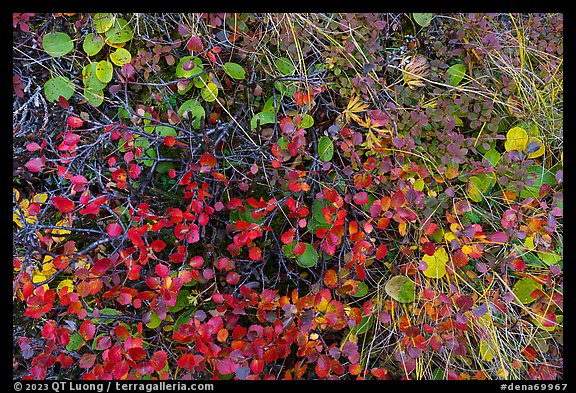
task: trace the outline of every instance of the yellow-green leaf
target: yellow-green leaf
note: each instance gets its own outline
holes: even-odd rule
[[[507,132],[505,146],[506,151],[510,151],[515,150],[520,151],[518,152],[524,151],[528,143],[528,136],[527,131],[520,127],[513,127]]]
[[[111,53],[110,55],[110,59],[114,64],[118,66],[122,66],[125,64],[129,63],[131,60],[131,55],[129,51],[123,48],[117,48],[116,51]]]
[[[214,83],[210,82],[201,90],[201,95],[207,102],[211,102],[215,101],[218,95],[218,88]]]
[[[480,342],[479,349],[480,347],[480,356],[483,360],[487,362],[491,362],[497,354],[497,350],[493,342],[488,340],[481,339]]]
[[[65,33],[59,32],[45,34],[42,41],[43,49],[52,57],[59,57],[63,56],[73,50],[74,46],[73,42],[69,35]]]
[[[525,277],[516,282],[516,283],[512,289],[512,291],[520,301],[524,304],[529,304],[536,300],[535,298],[531,297],[531,293],[536,290],[542,290],[542,285],[530,277]]]
[[[96,34],[89,33],[86,37],[83,42],[83,49],[88,56],[93,56],[97,54],[101,50],[105,43],[103,38]]]
[[[96,67],[96,75],[99,80],[104,83],[108,83],[112,80],[113,72],[113,66],[109,61],[103,60],[99,62],[98,63]]]
[[[95,28],[98,33],[104,33],[112,27],[114,20],[114,16],[110,13],[96,13],[92,18],[94,25]]]
[[[446,264],[449,258],[446,251],[444,247],[439,247],[432,256],[426,255],[421,259],[427,264],[427,268],[423,272],[426,277],[439,279],[443,277],[446,273]]]

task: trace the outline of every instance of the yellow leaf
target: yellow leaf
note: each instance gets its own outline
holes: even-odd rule
[[[536,142],[540,145],[539,149],[534,152],[529,154],[529,158],[535,158],[539,157],[543,155],[545,151],[545,148],[543,143],[539,138],[535,137],[530,137],[529,136],[527,145],[531,143],[532,142]]]
[[[423,179],[416,179],[413,186],[416,191],[422,191],[424,187],[425,184]]]
[[[33,200],[34,203],[42,204],[46,202],[48,198],[48,194],[44,193],[40,193],[42,194],[38,194],[34,195]]]
[[[497,351],[492,341],[482,339],[481,338],[479,348],[480,346],[480,356],[483,360],[487,362],[491,362],[497,354]]]
[[[520,127],[513,127],[507,132],[505,146],[506,151],[516,150],[519,151],[524,151],[528,143],[528,136],[527,131]]]
[[[74,286],[73,281],[69,279],[64,279],[66,280],[61,281],[57,287],[57,292],[60,292],[61,289],[65,287],[69,288],[68,289],[68,293],[70,293],[74,290]]]
[[[434,278],[438,279],[443,277],[446,273],[446,264],[449,258],[446,251],[444,247],[439,247],[432,256],[426,255],[421,259],[427,264],[427,268],[423,271],[424,275],[430,278]]]

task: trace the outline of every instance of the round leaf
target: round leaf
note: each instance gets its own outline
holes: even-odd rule
[[[358,287],[356,293],[352,294],[351,295],[359,298],[367,295],[369,290],[369,289],[366,283],[359,281],[357,281]]]
[[[429,25],[432,19],[433,15],[432,13],[413,13],[412,15],[416,23],[422,27],[425,27]]]
[[[93,56],[97,54],[101,50],[105,43],[103,38],[101,36],[90,33],[85,37],[83,44],[83,49],[87,54],[89,56]]]
[[[495,346],[491,340],[489,341],[481,338],[479,348],[480,352],[480,356],[483,360],[487,362],[491,362],[497,354],[497,350]]]
[[[402,275],[398,275],[393,277],[386,283],[385,288],[386,293],[392,298],[397,301],[401,303],[412,303],[415,299],[415,283],[407,277]]]
[[[51,102],[57,102],[59,97],[62,96],[67,100],[71,98],[75,90],[74,84],[67,78],[63,76],[59,76],[54,78],[49,79],[44,85],[44,92],[47,99]]]
[[[130,63],[131,59],[131,55],[129,51],[123,48],[117,48],[116,51],[111,53],[110,55],[110,59],[114,64],[118,66],[122,66],[128,63]]]
[[[222,67],[225,73],[231,77],[240,80],[245,79],[246,75],[246,72],[239,64],[231,62],[227,62]]]
[[[280,72],[283,76],[287,76],[293,74],[295,70],[295,68],[292,63],[288,58],[284,57],[279,57],[275,62],[276,67]]]
[[[180,118],[193,120],[193,128],[199,128],[200,126],[201,119],[206,117],[205,110],[197,100],[190,99],[186,101],[182,104],[178,110],[178,115]]]
[[[114,16],[110,13],[96,13],[92,18],[94,25],[95,28],[98,33],[104,33],[112,27],[114,20]]]
[[[167,126],[156,126],[155,131],[158,134],[162,136],[177,136],[177,133],[175,129],[171,127]]]
[[[71,335],[70,336],[70,340],[68,344],[66,345],[66,349],[69,351],[75,351],[81,347],[83,345],[84,341],[82,337],[79,333],[75,333]]]
[[[533,291],[542,289],[542,285],[534,280],[533,278],[529,277],[525,277],[516,282],[516,283],[512,289],[512,291],[520,301],[524,304],[529,304],[536,300],[536,299],[530,296]]]
[[[70,37],[66,33],[60,32],[54,33],[49,33],[44,36],[42,42],[43,49],[52,57],[59,57],[63,56],[73,50],[74,46],[72,41]]]
[[[105,34],[109,42],[113,44],[119,44],[124,43],[128,41],[133,38],[133,31],[129,23],[125,19],[121,18],[117,18],[113,23],[112,27],[105,31]]]
[[[265,112],[260,112],[255,115],[251,120],[251,129],[255,129],[258,125],[259,124],[261,125],[274,123],[276,119],[276,114],[273,112],[267,111]]]
[[[156,328],[160,325],[162,321],[158,315],[154,313],[153,312],[150,316],[150,322],[146,323],[146,326],[151,329],[155,329]]]
[[[106,87],[106,83],[101,82],[98,78],[96,72],[98,62],[91,62],[83,68],[82,73],[82,77],[84,85],[87,89],[94,91],[98,91],[102,90]]]
[[[218,88],[214,83],[210,82],[201,90],[201,95],[207,102],[211,102],[215,101],[218,95]]]
[[[466,68],[463,64],[459,63],[453,65],[446,70],[446,75],[448,79],[448,83],[452,86],[457,86],[459,85],[466,74]]]
[[[305,242],[306,248],[303,254],[297,256],[296,261],[299,266],[306,268],[312,267],[317,263],[318,259],[318,254],[311,244]]]
[[[104,94],[102,90],[93,90],[85,87],[84,92],[84,96],[88,102],[89,103],[93,106],[96,107],[100,106],[102,103],[104,98]]]
[[[334,146],[332,141],[329,137],[325,136],[323,136],[319,139],[318,144],[318,155],[321,160],[325,162],[327,162],[331,160],[333,156],[334,150]]]
[[[439,279],[443,277],[446,273],[446,264],[449,258],[446,251],[444,247],[441,247],[436,250],[432,256],[426,255],[421,259],[427,264],[427,268],[423,272],[426,277]]]
[[[176,76],[180,78],[186,78],[200,74],[203,70],[201,59],[190,56],[186,56],[181,58],[176,67]],[[185,69],[184,66],[186,64],[188,69]],[[193,63],[194,67],[189,68]]]
[[[526,148],[526,152],[529,153],[529,157],[530,159],[539,157],[543,155],[545,151],[545,148],[543,143],[540,138],[539,138],[531,136],[528,139],[528,143]]]
[[[113,66],[109,61],[103,60],[99,62],[98,62],[96,67],[96,71],[95,72],[97,77],[101,82],[106,83],[110,82],[112,80],[113,72]]]
[[[304,129],[310,128],[314,123],[314,121],[313,117],[308,114],[304,114],[302,118],[302,120],[298,126]]]
[[[518,152],[524,151],[528,143],[528,136],[527,132],[523,128],[517,127],[513,127],[507,132],[506,136],[505,147],[506,151],[510,151],[515,150],[520,151]]]

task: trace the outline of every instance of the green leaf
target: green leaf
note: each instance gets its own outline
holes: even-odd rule
[[[353,327],[350,331],[353,334],[358,335],[366,333],[369,330],[373,323],[373,318],[370,316],[363,316],[359,324]]]
[[[485,153],[484,158],[488,160],[493,167],[497,167],[496,166],[501,157],[501,154],[495,149],[493,148],[491,149]]]
[[[274,97],[270,97],[265,103],[263,107],[262,112],[275,112],[274,103]]]
[[[550,266],[555,264],[561,261],[563,257],[560,255],[556,254],[552,252],[537,252],[538,256],[546,265]]]
[[[102,90],[97,90],[97,91],[90,89],[86,87],[84,90],[84,96],[88,102],[89,103],[93,106],[96,107],[100,106],[102,103],[104,98],[104,94]]]
[[[545,184],[552,186],[556,183],[554,175],[543,167],[538,165],[527,166],[528,177],[529,176],[534,179],[534,184],[531,186],[525,185],[524,189],[520,193],[521,198],[539,198],[539,192],[541,187]]]
[[[181,290],[178,294],[176,302],[174,306],[168,307],[167,308],[170,312],[175,313],[181,310],[189,305],[188,297],[189,295],[189,291],[187,290]]]
[[[448,84],[452,86],[458,86],[461,82],[466,74],[466,68],[463,64],[459,63],[453,65],[446,70],[446,75],[448,78]]]
[[[385,290],[388,295],[395,300],[401,303],[412,303],[415,299],[415,283],[407,277],[402,275],[398,275],[391,278],[385,285]]]
[[[52,57],[60,57],[65,55],[74,49],[74,45],[72,40],[68,34],[61,32],[56,32],[44,35],[42,42],[43,49]]]
[[[318,259],[318,254],[311,244],[305,242],[306,248],[304,253],[296,257],[296,263],[300,266],[304,268],[308,268],[313,266],[317,263]]]
[[[215,101],[218,95],[218,88],[215,83],[209,82],[205,87],[201,89],[201,95],[207,102],[211,102]]]
[[[280,72],[283,76],[288,76],[293,74],[295,70],[295,68],[291,61],[287,58],[285,57],[281,57],[277,59],[276,59],[275,63],[276,67]]]
[[[102,90],[106,87],[106,83],[101,82],[98,78],[96,72],[98,62],[91,62],[83,68],[82,72],[82,76],[83,82],[85,87],[93,91],[98,91]]]
[[[369,290],[369,289],[366,283],[359,281],[357,281],[358,287],[358,289],[356,293],[352,294],[353,297],[357,297],[359,298],[367,295]]]
[[[416,23],[422,27],[425,27],[429,25],[433,17],[433,13],[413,13],[412,15]]]
[[[203,73],[199,75],[195,77],[194,77],[192,82],[195,87],[197,88],[201,88],[205,87],[208,82],[208,75],[207,73]]]
[[[127,42],[133,38],[133,31],[128,21],[122,18],[118,18],[114,20],[112,27],[105,31],[105,34],[109,42],[113,44],[119,44]]]
[[[112,80],[113,72],[113,66],[109,61],[103,60],[99,62],[98,62],[96,67],[96,71],[95,72],[98,79],[103,83],[108,83]]]
[[[114,64],[118,66],[122,66],[130,62],[132,58],[130,52],[127,50],[123,48],[117,48],[114,52],[110,53],[110,59]]]
[[[302,121],[298,124],[296,125],[304,129],[310,128],[314,123],[314,121],[313,117],[308,114],[304,114],[302,117]]]
[[[175,129],[171,127],[159,125],[155,127],[155,131],[158,135],[165,136],[177,136],[177,133]]]
[[[186,78],[194,76],[202,73],[203,69],[202,63],[201,59],[190,56],[186,56],[181,58],[176,67],[176,76],[180,78]],[[186,71],[183,67],[184,64],[191,61],[194,63],[194,67]]]
[[[246,72],[239,64],[231,62],[226,62],[222,67],[225,73],[231,77],[235,79],[240,80],[245,79],[246,75]]]
[[[255,129],[258,125],[271,124],[275,122],[276,118],[276,114],[274,112],[270,112],[266,111],[268,112],[260,112],[255,115],[251,120],[251,129]]]
[[[192,124],[194,128],[198,129],[200,126],[201,119],[206,117],[205,111],[201,104],[197,100],[189,99],[182,104],[178,110],[178,116],[183,119],[194,119]]]
[[[87,54],[89,56],[93,56],[100,52],[105,43],[104,39],[101,36],[88,33],[83,42],[83,49]]]
[[[162,321],[159,316],[155,313],[152,313],[150,316],[150,322],[146,324],[147,327],[151,329],[155,329],[160,325]]]
[[[75,90],[75,85],[66,77],[62,76],[58,76],[50,79],[44,84],[44,92],[46,97],[48,101],[53,102],[57,102],[60,95],[66,99],[69,100],[72,96]]]
[[[516,282],[516,283],[512,289],[512,291],[524,305],[532,303],[537,299],[531,297],[530,294],[535,290],[542,290],[542,285],[534,280],[533,278],[529,277],[525,277]]]
[[[334,150],[334,146],[332,141],[329,137],[325,136],[323,136],[319,139],[318,144],[318,155],[321,161],[327,162],[331,160],[333,156]]]
[[[114,22],[114,16],[110,13],[96,13],[92,18],[94,25],[95,28],[98,33],[104,33],[111,28]]]
[[[74,334],[70,335],[70,340],[68,344],[66,345],[66,349],[69,351],[75,351],[77,350],[83,345],[84,341],[82,337],[79,333],[72,333]]]
[[[481,339],[480,342],[479,349],[480,353],[480,357],[486,362],[490,362],[497,356],[498,352],[496,347],[492,340]]]

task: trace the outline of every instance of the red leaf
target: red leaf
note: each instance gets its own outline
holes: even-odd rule
[[[302,242],[298,242],[294,248],[294,253],[297,255],[302,255],[306,250],[306,244]]]
[[[204,48],[202,42],[199,37],[194,36],[189,39],[187,43],[187,47],[190,51],[197,52],[201,52]]]
[[[44,368],[36,365],[32,367],[30,371],[31,375],[34,380],[44,380],[46,376],[46,368]]]
[[[121,360],[114,365],[113,370],[114,379],[118,380],[125,376],[129,371],[130,367],[130,366],[127,361],[123,360]]]
[[[201,157],[199,163],[200,161],[200,165],[205,165],[210,167],[211,168],[217,164],[217,161],[215,157],[209,153],[207,152],[205,152]]]
[[[164,350],[160,350],[156,352],[155,352],[151,360],[151,364],[155,371],[160,372],[164,367],[166,363],[167,359],[167,354]]]
[[[27,169],[31,172],[36,173],[41,172],[44,166],[45,160],[39,157],[38,157],[28,161],[25,165]]]
[[[60,211],[65,213],[73,210],[75,206],[73,201],[63,197],[53,197],[51,201],[54,206]]]
[[[58,102],[61,107],[66,110],[69,109],[70,106],[68,101],[65,97],[61,96],[58,97]]]
[[[204,260],[202,256],[195,256],[193,257],[192,257],[189,263],[190,266],[195,269],[201,268],[204,263]]]
[[[435,250],[435,246],[433,243],[429,242],[426,242],[422,244],[422,251],[427,255],[431,256],[434,254]]]
[[[232,271],[228,273],[226,277],[226,282],[231,285],[234,285],[238,283],[240,279],[240,275],[237,273]]]
[[[82,368],[87,369],[91,368],[94,364],[96,359],[96,355],[94,354],[85,354],[80,358],[79,363],[79,367]]]
[[[41,146],[37,144],[39,143],[33,142],[29,142],[31,143],[26,144],[26,149],[31,152],[42,149],[41,148]]]
[[[195,359],[193,354],[183,354],[179,359],[177,363],[178,367],[183,368],[187,370],[192,370],[194,367],[196,363]]]
[[[132,163],[129,169],[129,174],[132,179],[137,179],[141,173],[141,169],[137,164],[133,163]]]
[[[171,147],[175,144],[176,140],[174,136],[165,136],[164,141],[164,145]]]
[[[521,270],[519,271],[525,270],[526,266],[526,265],[522,259],[518,258],[514,260],[513,259],[512,264],[515,270]]]
[[[327,287],[333,289],[338,285],[338,275],[336,271],[332,269],[328,269],[325,274],[324,277],[324,282]]]
[[[261,373],[264,367],[264,363],[263,360],[253,359],[252,360],[250,364],[250,369],[253,373],[257,375]]]
[[[384,244],[383,244],[377,248],[375,256],[377,259],[381,259],[385,257],[387,254],[387,246]]]
[[[508,236],[503,232],[494,232],[490,237],[490,241],[497,243],[506,243],[508,240]]]
[[[424,234],[428,236],[432,235],[437,232],[438,228],[437,224],[427,221],[423,228],[424,230]]]
[[[67,119],[67,125],[73,128],[78,128],[82,126],[83,125],[83,121],[82,119],[75,116],[69,116]]]
[[[84,176],[80,175],[75,175],[77,176],[74,176],[70,179],[73,185],[83,185],[87,184],[87,180]]]
[[[362,192],[355,194],[353,198],[355,203],[361,205],[366,204],[369,202],[368,199],[368,195],[366,192],[362,191]]]
[[[405,202],[405,198],[404,194],[400,191],[398,191],[391,196],[390,206],[394,209],[396,209],[402,206]]]
[[[249,258],[252,260],[257,261],[261,259],[261,249],[258,247],[251,247],[249,253]]]
[[[156,252],[160,252],[166,247],[166,243],[163,240],[157,239],[150,244],[150,247]]]
[[[109,236],[112,238],[116,237],[122,233],[122,227],[117,223],[112,223],[107,226],[106,230]]]
[[[292,243],[296,231],[295,228],[292,228],[282,234],[281,238],[281,242],[284,244],[288,244]]]
[[[100,350],[104,350],[107,349],[111,347],[111,338],[108,336],[101,336],[103,337],[99,337],[96,341],[96,348]]]

